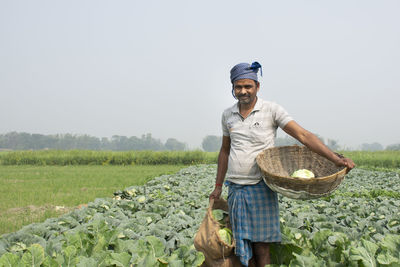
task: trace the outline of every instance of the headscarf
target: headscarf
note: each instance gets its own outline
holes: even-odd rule
[[[249,63],[240,63],[236,65],[231,69],[230,73],[230,77],[232,84],[237,80],[244,79],[251,79],[255,81],[258,81],[258,75],[257,77],[258,69],[261,69],[261,77],[262,75],[262,67],[258,62],[254,62],[250,65]]]
[[[240,63],[236,65],[231,69],[230,73],[230,77],[232,84],[233,85],[236,80],[245,79],[251,79],[258,82],[258,78],[257,74],[259,68],[262,77],[262,68],[261,64],[257,62],[253,62],[251,65],[248,63]],[[234,89],[232,85],[232,96],[236,99],[237,99],[234,93]]]

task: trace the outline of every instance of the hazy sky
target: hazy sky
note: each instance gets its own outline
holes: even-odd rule
[[[187,143],[191,148],[199,147],[205,135],[222,135],[220,122],[221,112],[235,102],[231,94],[229,71],[236,63],[259,61],[263,67],[259,97],[280,104],[305,128],[324,137],[337,140],[341,146],[356,147],[363,143],[380,142],[383,146],[400,142],[400,0],[273,1],[208,1],[175,0],[161,1],[122,1],[82,0],[56,1],[0,0],[0,135],[11,131],[46,134],[68,133],[107,137],[114,135],[137,136],[148,133],[163,141],[171,137]]]

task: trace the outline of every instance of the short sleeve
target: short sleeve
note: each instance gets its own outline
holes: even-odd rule
[[[277,104],[274,104],[273,108],[273,112],[272,110],[274,116],[275,124],[281,128],[282,130],[286,125],[287,123],[293,120],[293,119],[283,107]]]
[[[225,112],[222,115],[221,121],[223,136],[230,136],[229,130],[228,129],[226,121]]]

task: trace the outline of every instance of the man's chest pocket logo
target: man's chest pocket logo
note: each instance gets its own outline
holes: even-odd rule
[[[265,142],[268,137],[268,132],[266,127],[264,124],[257,122],[256,122],[250,125],[250,135],[251,135],[253,140],[256,141],[261,142]]]

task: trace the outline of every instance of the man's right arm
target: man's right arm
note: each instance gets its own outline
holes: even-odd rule
[[[222,141],[222,143],[218,158],[218,161],[217,174],[215,187],[213,192],[211,193],[210,198],[220,198],[220,196],[222,192],[222,187],[225,177],[227,171],[229,154],[230,153],[231,141],[229,136],[223,136]]]

